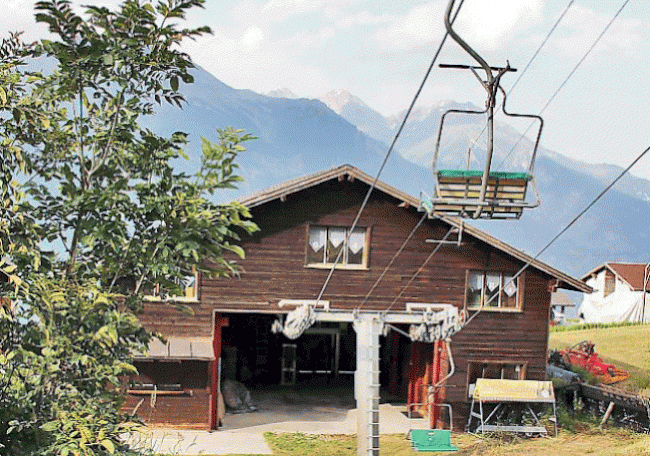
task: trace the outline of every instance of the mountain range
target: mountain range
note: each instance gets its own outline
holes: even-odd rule
[[[247,150],[237,158],[245,181],[237,191],[226,191],[218,197],[223,200],[233,199],[290,179],[347,163],[375,176],[405,114],[385,117],[348,92],[341,90],[329,93],[318,99],[299,98],[285,88],[266,95],[230,87],[199,67],[194,70],[195,83],[182,87],[187,102],[182,110],[164,105],[147,122],[149,127],[162,134],[183,131],[189,133],[190,143],[186,149],[191,161],[178,165],[190,170],[198,165],[200,137],[215,141],[218,137],[216,129],[231,126],[242,129],[259,138],[246,144]],[[578,277],[605,261],[647,262],[649,257],[650,181],[632,176],[628,174],[539,257],[552,266]],[[541,200],[539,208],[527,210],[518,221],[468,221],[477,227],[534,256],[605,188],[622,169],[615,166],[582,163],[541,147],[535,165],[535,177]],[[442,114],[449,108],[478,109],[470,104],[449,101],[413,110],[379,179],[415,196],[422,191],[431,193],[433,182],[430,169],[436,135]],[[453,115],[446,120],[441,150],[441,165],[457,166],[465,161],[468,149],[473,149],[472,156],[481,157],[485,147],[472,141],[482,130],[484,116]],[[495,129],[495,160],[519,171],[527,165],[532,142],[508,124],[498,123]],[[481,159],[472,157],[473,165],[482,170]]]

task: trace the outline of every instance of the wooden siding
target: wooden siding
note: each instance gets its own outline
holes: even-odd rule
[[[190,305],[194,315],[184,314],[165,304],[146,303],[143,321],[149,328],[170,336],[193,337],[211,337],[213,312],[283,313],[287,310],[277,307],[280,299],[316,299],[330,270],[305,266],[309,224],[350,227],[367,190],[364,183],[334,180],[288,195],[284,202],[277,200],[252,208],[253,219],[261,228],[257,236],[243,239],[246,258],[240,261],[242,271],[239,276],[228,279],[212,279],[201,277],[199,283],[200,303]],[[428,239],[443,239],[450,225],[438,220],[427,220],[418,230],[364,305],[363,309],[381,309],[404,310],[407,302],[434,303],[450,303],[462,308],[465,300],[466,276],[468,270],[482,270],[515,273],[523,266],[522,262],[464,232],[461,246],[443,245],[408,288],[403,289],[435,247]],[[448,402],[466,403],[467,362],[484,360],[527,363],[527,378],[540,380],[545,377],[551,276],[530,267],[519,283],[524,294],[522,311],[513,312],[484,311],[452,339],[452,350],[456,369],[446,393]],[[399,200],[380,192],[375,191],[356,226],[371,228],[368,270],[336,270],[322,298],[334,309],[354,309],[359,307],[376,280],[422,216],[413,208],[398,207]],[[461,422],[465,415],[461,412],[456,419]]]
[[[140,391],[134,394],[128,394],[122,409],[123,413],[134,414],[148,424],[156,424],[177,426],[201,429],[206,429],[208,425],[209,399],[208,373],[209,363],[205,361],[136,361],[135,365],[138,369],[140,375],[131,379],[135,383],[150,384],[180,384],[181,390],[177,394],[169,395],[158,391],[154,394],[150,392]]]

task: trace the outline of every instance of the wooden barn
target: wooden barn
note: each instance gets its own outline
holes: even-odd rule
[[[290,181],[239,200],[250,210],[261,231],[241,241],[247,257],[240,261],[242,272],[238,277],[227,279],[197,278],[196,291],[181,299],[194,312],[190,316],[163,302],[147,301],[142,319],[147,328],[167,335],[167,343],[153,346],[148,354],[137,361],[141,384],[132,388],[128,403],[146,421],[208,428],[217,426],[219,410],[216,392],[222,379],[234,379],[253,389],[273,384],[297,387],[304,381],[318,378],[351,385],[356,365],[355,332],[351,323],[317,323],[294,341],[270,331],[274,321],[301,303],[315,300],[327,278],[335,258],[342,250],[340,263],[336,267],[318,305],[323,309],[404,311],[419,304],[433,303],[454,305],[469,318],[481,312],[451,338],[454,373],[436,394],[436,401],[452,404],[455,429],[462,429],[467,420],[471,390],[478,377],[543,380],[545,376],[551,293],[559,288],[587,293],[589,286],[454,218],[424,218],[415,198],[378,181],[354,230],[349,231],[374,178],[348,164]],[[440,345],[412,341],[396,330],[381,338],[380,363],[382,391],[405,402],[418,403],[427,400],[427,386],[444,377],[450,364]],[[512,282],[513,276],[528,262],[530,266]]]

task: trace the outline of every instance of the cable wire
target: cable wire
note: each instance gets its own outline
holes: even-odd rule
[[[401,246],[396,252],[382,272],[366,295],[361,303],[356,310],[360,310],[367,301],[372,293],[378,285],[390,268],[396,259],[401,253],[414,234],[428,216],[428,212],[424,212],[423,216],[411,231]]]
[[[518,77],[508,91],[507,90],[506,96],[509,96],[514,88],[522,78],[532,63],[536,58],[544,46],[550,38],[550,37],[564,17],[575,0],[571,0],[546,36],[529,61]],[[485,125],[474,141],[475,144],[479,140],[485,131],[486,131],[487,125]],[[499,109],[501,109],[501,105],[499,105]],[[502,162],[499,166],[501,166]]]
[[[562,235],[573,225],[605,195],[627,172],[650,151],[650,146],[647,147],[636,159],[613,180],[609,185],[568,224],[554,237],[533,257],[506,283],[504,287],[511,283],[514,284],[514,280],[522,273],[558,239]],[[486,303],[482,304],[476,313],[466,320],[465,326],[481,312],[484,307],[494,300],[494,298],[498,296],[498,294],[494,294]]]
[[[395,144],[401,133],[427,80],[449,34],[445,32],[440,44],[412,101],[396,134],[386,154],[378,172],[363,201],[361,206],[346,237],[346,245],[350,236],[357,224],[365,207],[369,200],[371,194],[374,189],[385,166],[394,148]],[[342,256],[343,248],[337,256],[319,293],[316,302],[320,301]],[[453,23],[457,17],[465,0],[461,0],[457,9],[451,22]]]
[[[408,282],[404,285],[398,294],[394,299],[388,308],[382,312],[386,313],[390,311],[397,301],[403,294],[410,285],[421,272],[431,259],[438,251],[453,231],[455,227],[452,225],[447,232],[443,238],[425,260],[415,273],[411,277]]]
[[[596,39],[591,46],[558,88],[551,97],[538,114],[540,117],[560,91],[581,65],[598,43],[628,3],[631,0],[626,0]],[[517,146],[523,139],[535,122],[531,122],[531,123],[506,155],[499,165],[499,168],[506,161],[513,152]]]

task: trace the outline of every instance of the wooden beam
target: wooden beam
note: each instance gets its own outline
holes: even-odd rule
[[[223,318],[221,314],[215,312],[214,316],[213,343],[214,360],[212,362],[212,366],[210,406],[210,430],[217,430],[219,427],[219,413],[220,377],[221,343],[222,327],[226,327],[229,326],[229,321],[227,318]]]

